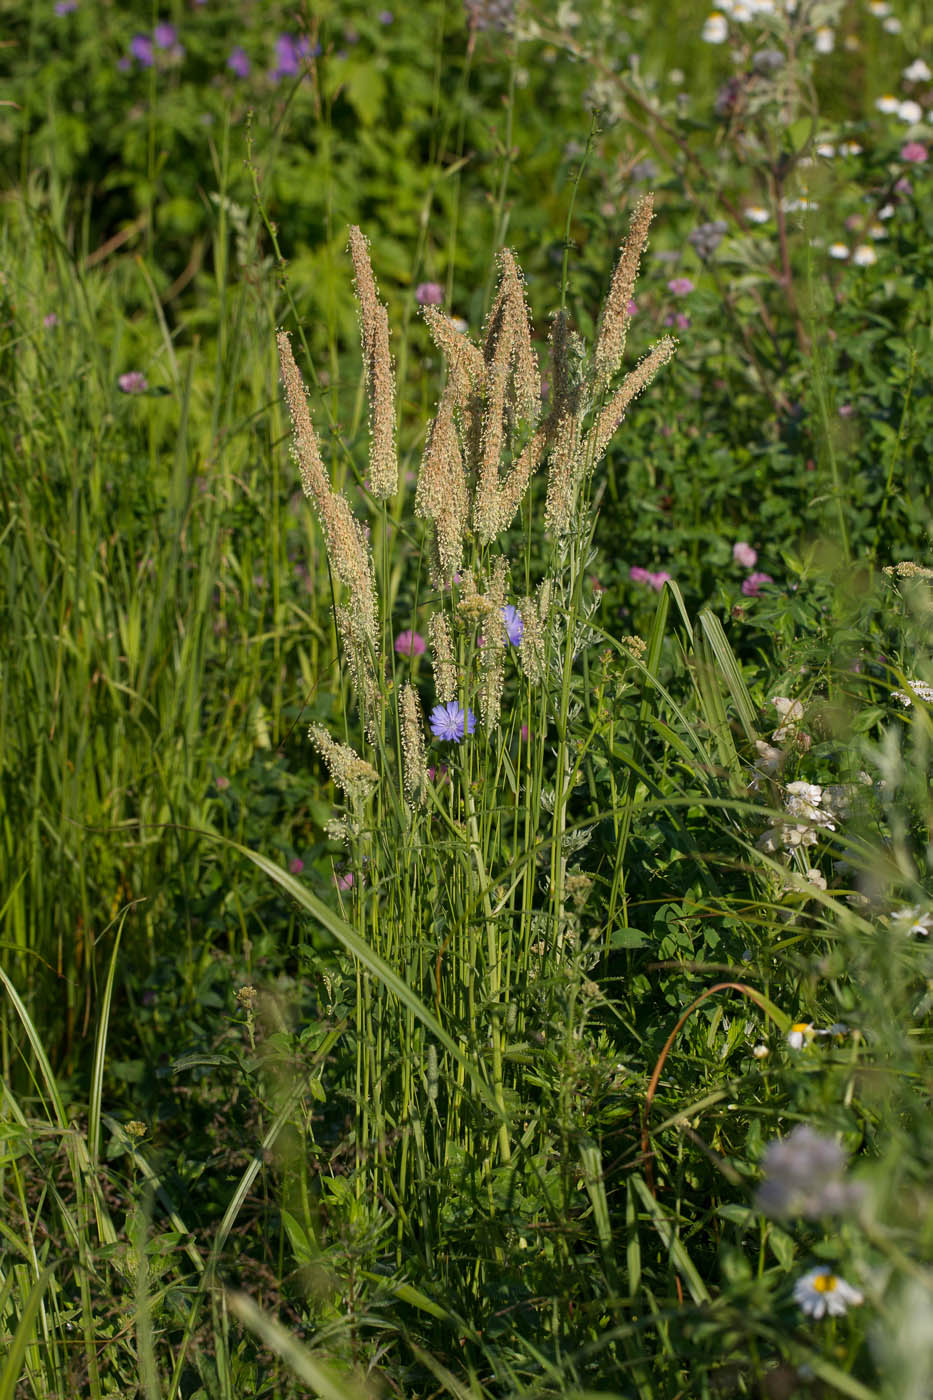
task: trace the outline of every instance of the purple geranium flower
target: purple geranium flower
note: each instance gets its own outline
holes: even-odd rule
[[[506,635],[510,644],[517,646],[521,643],[523,632],[523,622],[520,612],[512,605],[507,605],[502,608],[501,612],[505,625]]]
[[[461,742],[465,734],[473,734],[475,727],[475,716],[468,708],[465,713],[463,708],[455,702],[449,702],[434,707],[429,718],[430,729],[435,737],[448,742]]]
[[[743,582],[741,586],[743,595],[751,597],[755,597],[759,596],[761,584],[772,583],[774,578],[763,572],[754,572],[747,577]]]
[[[249,76],[251,69],[251,62],[243,47],[235,46],[232,50],[227,61],[227,67],[241,78],[245,79]]]
[[[176,43],[177,37],[177,33],[174,27],[168,23],[162,22],[155,26],[154,35],[155,44],[160,48],[166,50],[171,48]]]
[[[409,629],[399,633],[394,642],[394,650],[400,654],[410,656],[422,655],[425,651],[425,642],[422,636],[418,633]]]
[[[152,40],[144,35],[137,33],[130,42],[130,53],[142,67],[151,67],[154,61]]]
[[[145,375],[139,370],[124,373],[118,377],[118,385],[121,391],[128,394],[136,394],[143,393],[149,388]]]
[[[667,285],[669,290],[674,294],[679,296],[691,293],[694,289],[694,285],[690,279],[686,277],[677,277],[670,280]]]
[[[54,11],[57,16],[62,17],[76,10],[78,6],[78,0],[56,0]]]

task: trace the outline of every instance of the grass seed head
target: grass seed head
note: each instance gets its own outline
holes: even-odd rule
[[[309,737],[323,760],[335,784],[352,803],[363,801],[372,794],[379,782],[379,776],[376,770],[350,747],[336,742],[322,725],[312,724],[309,729]]]
[[[619,426],[629,405],[652,381],[661,367],[669,362],[675,352],[677,343],[673,337],[662,337],[625,378],[621,386],[605,406],[591,427],[584,442],[583,457],[587,472],[592,472],[601,460],[612,437]]]
[[[416,491],[415,510],[419,518],[432,520],[435,527],[436,558],[438,578],[432,580],[436,586],[449,582],[461,566],[464,535],[467,525],[469,504],[464,465],[454,418],[454,393],[449,380],[434,420],[430,426]]]
[[[647,194],[638,200],[632,218],[628,235],[622,246],[604,306],[594,353],[594,397],[600,395],[620,367],[624,353],[630,316],[628,308],[632,298],[641,257],[644,250],[653,213],[653,195]]]
[[[379,300],[369,255],[368,242],[358,227],[351,225],[349,237],[350,250],[354,266],[356,291],[360,309],[361,338],[370,410],[370,447],[369,480],[372,493],[379,498],[392,497],[398,490],[398,465],[395,441],[395,378],[389,347],[389,328],[386,308]]]
[[[444,612],[438,611],[431,616],[428,626],[429,637],[432,653],[432,663],[437,700],[444,705],[455,700],[457,691],[457,671],[451,634],[448,620]]]
[[[400,694],[400,723],[403,754],[403,784],[409,806],[415,807],[424,803],[426,797],[428,780],[423,715],[418,695],[411,683],[405,683]]]

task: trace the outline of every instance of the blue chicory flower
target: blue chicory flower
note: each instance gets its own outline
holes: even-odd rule
[[[523,622],[520,612],[512,605],[505,605],[501,611],[508,641],[514,646],[518,646],[521,642],[523,634]]]
[[[475,717],[470,709],[465,710],[455,702],[448,702],[434,707],[429,718],[430,727],[433,735],[440,740],[450,742],[461,742],[466,734],[473,734],[475,727]]]

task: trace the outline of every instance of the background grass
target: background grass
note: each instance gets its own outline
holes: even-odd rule
[[[796,19],[732,19],[727,44],[704,43],[696,6],[520,8],[518,28],[473,28],[454,0],[391,15],[352,5],[115,8],[82,0],[73,11],[11,6],[4,53],[0,481],[3,493],[0,886],[3,1057],[0,1396],[242,1396],[355,1393],[924,1396],[930,1387],[930,1182],[929,706],[891,700],[913,681],[930,681],[928,582],[881,572],[902,559],[930,564],[930,163],[902,153],[924,143],[931,81],[902,76],[930,48],[927,6],[880,15],[864,4],[799,6]],[[658,210],[635,299],[627,364],[670,329],[679,354],[632,410],[594,482],[594,508],[566,559],[542,532],[543,483],[509,541],[515,590],[548,574],[565,593],[551,645],[574,663],[536,690],[512,668],[500,728],[453,753],[432,746],[440,802],[473,802],[475,841],[379,797],[350,852],[330,836],[336,795],[304,733],[312,720],[362,746],[335,641],[327,560],[290,457],[273,338],[291,330],[331,478],[370,524],[388,637],[425,624],[429,602],[411,492],[444,370],[418,314],[416,287],[431,280],[478,337],[503,243],[520,257],[539,349],[562,298],[588,345],[635,197],[651,187]],[[366,408],[346,240],[349,222],[364,227],[393,333],[403,491],[382,515],[368,498]],[[851,1217],[769,1219],[754,1203],[765,1145],[805,1121],[842,1143],[865,1196]],[[846,787],[814,846],[763,851],[797,780]],[[805,1319],[792,1285],[818,1262],[836,1268],[866,1299],[839,1320]],[[389,651],[396,684],[409,675],[431,708],[430,666]],[[129,50],[161,20],[177,33],[146,67]],[[270,77],[284,33],[309,43],[294,75]],[[771,580],[752,594],[731,549],[743,540]],[[785,1032],[795,1022],[847,1027],[793,1050]],[[922,106],[918,122],[875,108],[886,91]],[[800,701],[799,719],[779,741],[775,695]],[[632,565],[673,576],[662,592],[629,577]],[[234,42],[253,62],[247,79],[225,67]],[[784,750],[783,767],[767,771],[756,739]],[[120,390],[127,371],[146,375],[144,393]]]

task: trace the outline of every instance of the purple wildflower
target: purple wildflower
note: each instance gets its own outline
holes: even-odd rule
[[[156,25],[153,36],[156,46],[164,50],[171,49],[177,40],[177,32],[171,24],[163,22]]]
[[[379,12],[378,17],[380,24],[385,25],[391,25],[394,21],[394,15],[392,11],[384,9]]]
[[[418,284],[415,294],[417,302],[421,305],[437,305],[443,301],[444,289],[439,283],[432,282]]]
[[[743,582],[741,588],[743,595],[751,597],[755,597],[759,596],[761,585],[773,582],[773,578],[763,572],[754,572],[747,577]]]
[[[119,376],[117,382],[121,391],[128,394],[138,394],[143,393],[149,388],[145,375],[140,371],[129,371]]]
[[[506,605],[500,610],[505,624],[506,635],[509,643],[514,646],[518,646],[521,642],[523,634],[523,622],[520,612],[512,605]]]
[[[672,577],[668,572],[664,571],[650,572],[646,580],[654,590],[660,592],[663,588],[665,583],[671,581]]]
[[[635,583],[648,583],[650,576],[650,572],[642,566],[632,566],[629,571],[629,580]]]
[[[43,320],[43,326],[46,328],[53,328],[59,324],[59,319],[56,313],[54,311],[47,313]]]
[[[465,734],[473,734],[475,727],[475,716],[468,708],[465,713],[463,708],[455,702],[448,702],[434,707],[429,718],[430,729],[435,737],[448,742],[461,742]]]
[[[130,53],[142,67],[151,67],[154,61],[152,40],[144,35],[137,33],[130,42]]]
[[[227,67],[243,80],[249,76],[251,69],[251,62],[243,47],[235,46],[231,51],[227,61]]]
[[[922,143],[915,141],[909,141],[901,148],[900,153],[901,158],[907,162],[920,164],[925,163],[928,157],[928,152],[926,147]]]
[[[694,291],[694,285],[690,279],[686,277],[677,277],[670,280],[667,284],[669,291],[678,296],[686,295]]]
[[[78,0],[57,0],[53,10],[57,16],[62,17],[76,10],[78,6]]]
[[[757,552],[751,545],[743,541],[734,544],[732,553],[734,561],[742,567],[752,569],[757,561]]]
[[[425,651],[425,641],[419,633],[409,629],[399,633],[394,642],[394,650],[401,655],[413,656],[422,655]]]
[[[300,874],[304,867],[304,862],[298,857],[294,857],[289,863],[289,871],[293,874]]]

